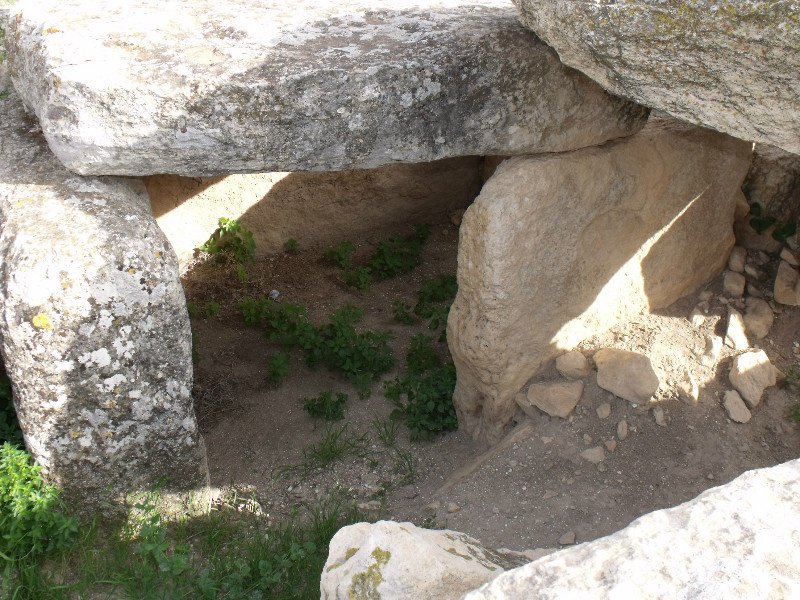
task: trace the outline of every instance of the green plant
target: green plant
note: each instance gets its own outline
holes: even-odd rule
[[[456,429],[458,424],[452,397],[456,380],[456,372],[453,363],[448,364],[422,374],[408,374],[404,377],[388,383],[386,387],[386,396],[398,406],[394,415],[405,419],[413,440],[429,440],[439,433]]]
[[[437,368],[441,366],[441,360],[433,345],[432,338],[424,334],[419,334],[412,337],[409,348],[407,352],[407,370],[409,374],[418,375],[423,373],[428,370]]]
[[[283,351],[275,354],[269,362],[267,369],[269,382],[280,384],[290,372],[290,357],[288,352]]]
[[[222,216],[218,222],[218,227],[206,243],[198,247],[201,251],[220,256],[228,255],[232,257],[239,266],[247,262],[252,261],[254,257],[255,245],[252,232],[235,219],[228,219]]]
[[[352,265],[352,256],[355,251],[355,246],[348,240],[346,240],[341,242],[338,246],[331,246],[324,248],[323,255],[327,260],[337,265],[343,270],[349,269]]]
[[[334,400],[332,390],[327,390],[320,393],[317,397],[311,398],[304,398],[304,408],[312,417],[319,418],[330,421],[337,421],[344,418],[344,406],[348,399],[348,395],[340,392],[336,392],[336,397]]]
[[[424,245],[430,235],[430,227],[426,225],[420,225],[415,228],[414,233],[408,236],[394,235],[380,242],[375,252],[368,262],[370,270],[374,276],[380,279],[387,279],[412,270],[423,262],[422,251]]]
[[[220,311],[220,304],[214,301],[210,301],[205,304],[204,308],[204,312],[206,317],[214,317],[218,315]]]
[[[0,533],[0,559],[4,564],[4,570],[7,577],[18,561],[27,561],[67,548],[77,531],[77,521],[63,513],[57,490],[43,481],[40,467],[34,463],[28,453],[6,442],[0,448]]]
[[[289,238],[284,245],[284,249],[288,254],[292,255],[296,255],[300,253],[300,245],[298,241],[294,238]]]
[[[421,287],[418,293],[418,301],[413,312],[422,319],[429,319],[428,329],[435,330],[441,327],[445,327],[440,336],[440,342],[445,341],[447,320],[451,304],[458,290],[456,277],[452,275],[440,275],[435,278],[426,280]]]
[[[411,313],[411,306],[399,299],[394,299],[392,306],[393,319],[397,322],[408,325],[412,324],[416,321],[414,317]]]
[[[759,234],[763,233],[771,226],[775,223],[776,219],[773,217],[766,214],[759,202],[753,202],[750,207],[750,213],[751,217],[750,222],[751,227]]]
[[[304,477],[323,469],[329,465],[348,456],[357,456],[365,459],[369,454],[369,439],[366,433],[356,435],[348,430],[349,424],[345,424],[338,428],[328,428],[323,432],[322,439],[317,443],[303,449],[303,460],[300,464],[280,467],[276,469],[275,476],[279,478],[293,472],[297,472]]]
[[[372,281],[372,277],[369,268],[365,267],[343,269],[342,273],[343,279],[346,285],[357,288],[361,291],[369,292]]]
[[[191,301],[187,301],[187,310],[190,317],[195,318],[200,315],[200,308],[196,303]]]
[[[772,234],[772,237],[777,241],[784,243],[788,239],[795,235],[797,231],[797,224],[793,222],[777,225]]]
[[[376,431],[378,438],[385,447],[392,448],[396,443],[398,429],[398,425],[397,421],[390,419],[381,419],[376,417],[372,422],[372,424]]]
[[[235,265],[235,273],[240,283],[245,284],[249,283],[250,279],[249,275],[246,268],[244,264],[239,263]]]

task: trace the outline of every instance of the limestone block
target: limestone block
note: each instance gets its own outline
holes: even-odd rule
[[[556,358],[556,368],[560,374],[571,379],[581,379],[589,376],[591,372],[591,368],[587,359],[580,351],[571,351]]]
[[[764,299],[749,297],[746,301],[746,312],[744,316],[744,323],[747,333],[759,339],[762,339],[767,336],[774,322],[774,315],[771,307]]]
[[[643,516],[621,531],[603,538],[552,554],[519,568],[503,573],[491,582],[464,596],[464,600],[515,600],[523,598],[589,600],[643,598],[654,600],[672,600],[676,598],[756,600],[800,597],[800,506],[797,501],[800,490],[800,459],[779,466],[747,472],[726,485],[710,489],[694,499],[677,507],[653,512]]]
[[[51,480],[83,509],[98,507],[106,500],[115,501],[128,492],[152,489],[163,478],[165,491],[203,489],[209,483],[204,446],[196,422],[191,395],[192,375],[190,327],[176,256],[156,224],[143,186],[138,181],[115,178],[83,178],[70,173],[53,157],[31,119],[23,113],[20,100],[13,92],[1,104],[0,135],[0,332],[2,355],[14,389],[16,408],[28,450],[46,470]]]
[[[738,392],[734,390],[729,390],[725,392],[723,400],[723,406],[728,414],[729,418],[733,421],[740,423],[746,423],[750,421],[752,415],[744,402]]]
[[[750,145],[724,135],[653,118],[642,132],[625,140],[568,153],[512,158],[503,162],[466,213],[461,226],[458,263],[459,291],[449,316],[448,341],[458,372],[454,399],[462,426],[482,440],[497,442],[514,412],[514,394],[550,360],[586,337],[643,312],[665,306],[696,289],[721,271],[734,244],[732,221],[741,183],[749,167]]]
[[[776,370],[763,350],[758,350],[744,353],[734,358],[729,375],[730,382],[751,408],[756,407],[760,402],[765,389],[776,384],[777,380]]]
[[[800,306],[800,276],[797,270],[793,268],[787,261],[781,259],[774,284],[774,298],[776,302],[787,305],[794,306]]]
[[[553,417],[566,418],[580,401],[584,388],[583,382],[579,381],[560,382],[545,384],[531,384],[524,403],[517,402],[523,410],[530,415],[536,417],[535,410],[532,414],[529,407],[535,407]]]
[[[402,162],[424,162],[465,155],[501,155],[559,151],[594,145],[639,130],[648,110],[610,95],[587,77],[561,64],[555,52],[518,23],[515,9],[505,0],[301,0],[294,2],[252,2],[248,0],[158,0],[91,2],[80,0],[39,0],[12,7],[8,37],[13,83],[39,118],[51,149],[70,170],[86,175],[135,175],[169,173],[190,176],[210,176],[231,173],[358,169]]]
[[[614,94],[666,112],[685,121],[706,126],[742,139],[773,145],[800,155],[800,122],[797,118],[800,71],[800,8],[796,2],[765,2],[758,0],[742,0],[726,3],[724,9],[710,10],[707,0],[622,0],[615,2],[576,2],[572,0],[513,0],[520,11],[520,20],[556,50],[564,63],[586,74]]]
[[[382,600],[403,600],[411,598],[424,598],[432,600],[457,600],[466,592],[494,578],[507,569],[525,564],[530,559],[521,553],[486,548],[478,541],[462,533],[448,530],[432,530],[419,528],[410,523],[380,522],[374,524],[360,523],[342,528],[331,540],[328,559],[323,570],[321,582],[321,597],[328,600],[342,600],[378,598]],[[547,553],[539,550],[534,556]]]

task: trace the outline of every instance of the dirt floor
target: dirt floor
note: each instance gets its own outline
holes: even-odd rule
[[[708,488],[728,482],[746,470],[777,464],[800,456],[800,428],[788,415],[797,393],[778,387],[770,388],[748,424],[731,423],[721,404],[734,351],[725,347],[715,368],[702,367],[697,357],[705,347],[704,334],[714,331],[723,336],[727,312],[720,276],[703,288],[713,293],[701,326],[693,327],[689,318],[702,290],[653,315],[647,315],[584,342],[579,348],[588,356],[605,345],[640,351],[649,355],[663,382],[652,404],[637,407],[597,387],[594,375],[588,378],[582,400],[567,420],[542,415],[526,424],[521,414],[515,441],[492,455],[461,432],[446,433],[432,442],[410,442],[405,424],[397,428],[394,448],[383,443],[393,406],[385,397],[381,380],[374,383],[371,398],[362,401],[342,378],[326,369],[307,369],[299,353],[293,353],[291,375],[279,386],[266,382],[267,361],[279,349],[259,330],[245,325],[236,305],[244,297],[279,291],[281,300],[307,305],[312,322],[324,323],[326,316],[349,301],[366,311],[360,327],[391,332],[398,365],[384,380],[400,374],[411,335],[428,331],[424,322],[410,327],[392,321],[392,301],[397,297],[413,305],[422,280],[442,273],[455,274],[458,231],[450,221],[436,223],[425,249],[425,263],[410,274],[374,284],[368,294],[343,286],[338,269],[324,262],[320,248],[305,249],[297,256],[281,254],[260,259],[249,267],[251,283],[240,285],[231,270],[215,263],[197,263],[183,279],[188,299],[201,306],[212,300],[222,305],[219,316],[193,319],[200,359],[194,376],[198,418],[205,436],[213,486],[221,487],[223,500],[278,518],[333,495],[352,496],[365,509],[385,518],[463,531],[491,545],[519,550],[557,546],[562,535],[573,531],[577,544],[617,531],[642,514],[689,500]],[[800,308],[779,307],[771,333],[757,344],[783,373],[800,360]],[[345,420],[332,426],[311,418],[302,408],[303,400],[325,389],[350,393]],[[285,468],[309,463],[310,447],[346,425],[338,440],[349,440],[352,453],[324,469],[305,473]],[[698,403],[680,399],[677,388],[688,370],[700,387]],[[769,291],[777,265],[774,257],[761,256],[763,277],[754,283]],[[598,465],[579,456],[586,447],[617,443]],[[360,256],[369,256],[378,240],[393,232],[376,232],[371,239],[357,241]],[[608,401],[612,414],[601,420],[595,409]],[[625,420],[628,436],[619,440],[618,424]],[[655,407],[663,409],[663,425],[656,424]],[[557,379],[555,368],[535,380]],[[454,486],[451,475],[466,468]]]

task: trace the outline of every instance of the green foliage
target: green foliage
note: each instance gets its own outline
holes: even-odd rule
[[[413,312],[422,319],[429,319],[428,329],[435,330],[444,327],[439,340],[441,342],[445,341],[447,320],[451,304],[457,292],[457,281],[455,275],[440,275],[435,278],[426,280],[418,292],[418,301]]]
[[[776,241],[783,243],[788,239],[795,235],[797,231],[797,224],[792,222],[792,223],[779,224],[773,231],[772,236]]]
[[[342,271],[343,281],[350,287],[354,287],[361,291],[369,292],[372,281],[372,276],[369,268],[365,267],[359,267],[355,268],[349,268]]]
[[[452,362],[443,365],[430,337],[421,334],[413,337],[406,356],[407,368],[405,376],[386,383],[386,395],[398,408],[393,412],[393,417],[404,418],[411,434],[412,439],[431,439],[438,433],[457,429],[457,419],[452,400],[456,377],[455,368]]]
[[[228,219],[222,216],[218,222],[219,226],[206,243],[199,247],[201,251],[220,256],[228,255],[232,257],[237,264],[241,266],[254,259],[255,245],[252,232],[235,219]]]
[[[206,317],[214,317],[218,315],[220,311],[220,304],[214,301],[210,301],[205,304],[204,308],[204,312]]]
[[[244,264],[238,262],[235,266],[235,272],[236,276],[240,283],[245,284],[249,283],[250,279],[249,275],[246,268]]]
[[[269,381],[277,384],[281,383],[290,372],[290,357],[288,352],[277,352],[269,362],[267,368]]]
[[[414,323],[415,319],[411,312],[411,306],[399,299],[394,299],[392,307],[392,311],[394,320],[399,323],[410,325]]]
[[[21,445],[23,441],[22,433],[17,420],[16,413],[13,402],[13,395],[11,383],[7,376],[2,363],[0,363],[0,443],[8,442],[14,445]]]
[[[334,400],[332,390],[327,390],[320,393],[317,397],[311,398],[304,398],[304,408],[312,417],[319,418],[330,421],[337,421],[344,418],[344,406],[348,399],[348,395],[340,392],[336,392],[336,397]]]
[[[765,213],[760,203],[755,202],[751,204],[750,209],[751,218],[750,223],[751,227],[759,234],[763,233],[771,226],[775,223],[776,219],[773,217]]]
[[[7,577],[19,561],[27,561],[67,548],[78,529],[76,521],[63,513],[57,490],[43,482],[40,467],[32,462],[30,455],[6,442],[0,448],[0,533],[0,557]]]
[[[426,225],[416,226],[414,233],[408,236],[394,235],[380,242],[373,256],[368,261],[369,268],[374,277],[381,279],[391,278],[401,274],[409,272],[423,263],[422,250],[424,245],[430,235],[430,227]]]
[[[303,352],[307,364],[312,367],[320,364],[343,375],[357,390],[360,397],[369,397],[369,380],[376,379],[391,369],[395,362],[391,348],[388,343],[392,336],[386,333],[370,331],[358,332],[353,325],[363,316],[363,311],[349,304],[331,315],[327,324],[318,327],[309,322],[306,307],[290,303],[276,303],[262,297],[255,300],[246,298],[239,305],[246,323],[253,325],[259,324],[263,326],[270,340],[277,342],[286,350],[296,347]]]
[[[195,318],[200,317],[200,308],[196,303],[191,301],[187,301],[187,310],[190,317]]]
[[[294,238],[290,238],[284,243],[284,248],[285,252],[291,255],[296,255],[300,253],[300,245],[298,241]]]
[[[355,251],[355,246],[349,240],[345,240],[337,246],[331,246],[324,248],[323,255],[327,260],[337,265],[343,270],[349,269],[352,265],[352,256]]]
[[[357,435],[348,430],[350,424],[346,423],[338,428],[327,428],[323,433],[321,440],[317,443],[303,449],[303,461],[297,465],[284,466],[277,469],[274,475],[278,478],[293,472],[298,472],[304,477],[321,470],[334,463],[348,456],[367,457],[370,453],[369,447],[370,441],[366,433]]]

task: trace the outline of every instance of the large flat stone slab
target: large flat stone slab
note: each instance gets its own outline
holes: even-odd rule
[[[667,120],[654,120],[634,136],[598,147],[557,154],[511,158],[502,164],[467,211],[461,224],[458,257],[458,293],[449,316],[447,337],[458,375],[454,398],[461,425],[474,436],[490,443],[497,442],[514,413],[516,392],[549,361],[591,335],[641,313],[666,306],[705,283],[723,268],[734,244],[733,223],[737,200],[743,200],[740,187],[750,165],[751,145],[719,133]]]
[[[557,50],[564,63],[587,74],[612,93],[667,112],[678,118],[718,130],[739,138],[777,146],[789,152],[800,154],[800,6],[797,1],[736,0],[725,2],[702,0],[627,0],[605,1],[543,0],[513,0],[520,10],[521,21]]]
[[[695,499],[676,507],[647,514],[613,535],[561,551],[500,575],[490,583],[464,596],[464,600],[516,600],[522,598],[592,600],[626,600],[631,598],[655,600],[702,600],[731,599],[752,600],[800,597],[800,505],[797,501],[800,491],[800,459],[777,466],[745,473],[729,484],[706,491]]]
[[[204,445],[197,426],[190,393],[192,378],[190,326],[175,254],[155,222],[143,184],[120,178],[85,178],[69,173],[49,150],[33,119],[24,114],[19,98],[13,92],[0,102],[0,335],[2,357],[14,388],[15,404],[27,448],[79,508],[87,511],[121,499],[128,492],[149,490],[163,482],[163,490],[202,490],[209,484]]]
[[[299,2],[253,2],[245,0],[158,0],[94,2],[75,0],[29,0],[12,7],[8,36],[13,84],[36,114],[52,150],[69,169],[82,174],[138,175],[160,173],[200,176],[232,173],[370,168],[397,162],[421,162],[456,156],[553,152],[595,145],[640,129],[647,110],[609,95],[587,77],[562,65],[554,52],[518,23],[516,10],[508,0],[306,0]]]

